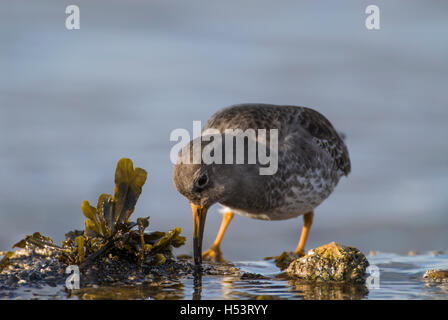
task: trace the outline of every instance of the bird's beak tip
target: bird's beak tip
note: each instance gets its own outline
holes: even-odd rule
[[[202,265],[202,244],[204,228],[206,218],[207,210],[209,210],[205,207],[191,203],[193,218],[193,225],[194,229],[193,234],[193,239],[194,259],[195,265]]]

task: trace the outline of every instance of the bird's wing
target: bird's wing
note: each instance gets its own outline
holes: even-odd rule
[[[348,175],[351,169],[351,165],[348,150],[340,134],[336,131],[331,123],[320,113],[310,108],[302,107],[302,111],[298,113],[297,120],[300,126],[311,135],[315,143],[321,148],[327,151],[334,160],[336,167],[346,175]]]
[[[278,106],[263,104],[242,104],[228,107],[216,112],[208,121],[203,130],[211,128],[217,129],[222,132],[226,129],[239,129],[243,130],[252,129],[260,129],[279,128],[279,140],[290,140],[284,144],[287,148],[289,147],[301,150],[308,141],[303,135],[309,134],[316,146],[328,152],[330,156],[334,159],[336,167],[346,175],[350,172],[351,168],[350,160],[347,148],[342,138],[327,119],[320,113],[310,108],[293,106]],[[309,157],[311,162],[314,155],[308,154],[304,157]],[[269,130],[266,135],[269,141]],[[313,150],[305,148],[305,152]]]

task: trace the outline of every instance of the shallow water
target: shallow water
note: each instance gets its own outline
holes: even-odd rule
[[[281,274],[271,261],[240,261],[234,263],[241,271],[260,274],[266,278],[260,279],[252,278],[244,279],[234,276],[203,276],[201,287],[193,276],[169,280],[158,286],[145,285],[122,287],[103,287],[84,289],[77,291],[69,292],[60,286],[56,287],[45,286],[39,289],[22,287],[7,296],[2,294],[1,298],[6,299],[255,299],[260,296],[271,299],[416,299],[448,299],[448,283],[433,283],[425,281],[421,278],[427,269],[448,268],[448,256],[444,254],[425,253],[414,256],[408,256],[379,252],[374,256],[368,256],[369,264],[379,267],[379,288],[368,288],[368,285],[352,284],[318,283],[295,280],[291,280]]]
[[[348,179],[342,179],[334,194],[317,209],[308,247],[315,247],[332,241],[357,247],[366,252],[373,250],[401,253],[410,251],[446,250],[448,242],[448,150],[446,146],[448,115],[446,85],[448,81],[447,1],[435,1],[428,7],[424,1],[376,1],[383,14],[381,31],[369,33],[364,26],[364,9],[371,2],[287,1],[281,6],[272,1],[242,2],[231,1],[207,3],[200,1],[77,1],[81,8],[81,31],[65,31],[65,4],[52,1],[16,1],[0,2],[0,204],[0,249],[5,250],[27,234],[38,231],[60,241],[68,230],[83,228],[82,199],[94,202],[99,194],[113,191],[113,174],[117,160],[124,156],[132,158],[135,164],[148,170],[149,178],[133,216],[151,216],[150,229],[165,230],[180,226],[189,240],[192,234],[191,213],[187,202],[176,191],[172,183],[172,165],[169,160],[170,132],[177,128],[192,129],[192,120],[206,121],[217,109],[234,103],[253,102],[302,105],[316,108],[328,117],[338,129],[346,133],[353,169]],[[295,248],[301,223],[299,219],[279,222],[256,221],[237,216],[231,224],[222,244],[225,258],[234,261],[258,261],[264,257]],[[416,278],[426,265],[444,257],[379,255],[370,259],[391,258],[384,263],[383,289],[369,291],[368,298],[409,296],[422,298],[443,296],[443,290],[426,286]],[[202,295],[206,297],[239,296],[274,293],[280,297],[301,297],[300,290],[283,280],[234,282],[206,277]],[[219,226],[220,216],[214,206],[207,217],[204,248],[211,244]],[[192,297],[192,279],[181,282],[180,289],[171,289],[180,297]],[[274,271],[268,263],[239,264],[269,274]],[[176,253],[192,253],[191,242]]]

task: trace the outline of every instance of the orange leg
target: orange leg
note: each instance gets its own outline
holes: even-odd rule
[[[294,253],[300,256],[304,256],[305,254],[305,247],[308,236],[313,220],[314,212],[312,211],[308,213],[307,213],[303,216],[304,224],[301,235],[300,240],[296,249]]]
[[[223,214],[223,218],[221,224],[221,225],[216,238],[212,246],[206,251],[201,255],[204,260],[208,258],[211,260],[214,260],[220,262],[224,262],[224,259],[222,257],[222,253],[220,249],[220,245],[225,232],[230,222],[233,218],[234,214],[233,212],[226,212]]]

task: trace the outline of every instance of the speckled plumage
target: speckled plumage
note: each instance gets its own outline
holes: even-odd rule
[[[203,130],[214,128],[223,133],[225,129],[278,129],[278,170],[274,175],[260,176],[255,168],[260,164],[250,165],[206,165],[202,164],[192,168],[185,168],[192,165],[176,165],[174,176],[176,188],[192,202],[204,202],[208,206],[217,202],[242,215],[257,219],[280,220],[292,218],[311,211],[330,195],[343,175],[348,175],[350,171],[350,161],[347,148],[342,138],[325,117],[316,111],[309,108],[293,106],[280,106],[264,104],[242,104],[229,107],[216,112],[209,120]],[[188,180],[195,180],[200,173],[205,171],[209,172],[211,182],[207,189],[194,192],[192,185]]]

